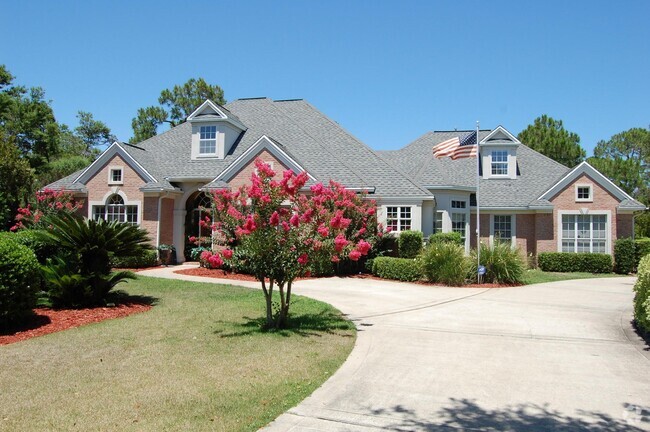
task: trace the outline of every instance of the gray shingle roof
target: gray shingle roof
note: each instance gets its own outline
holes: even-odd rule
[[[400,150],[379,152],[384,159],[410,173],[419,184],[426,187],[457,187],[476,188],[476,158],[452,160],[448,158],[437,159],[433,155],[432,148],[437,144],[454,137],[462,138],[473,131],[448,131],[446,132],[429,132]],[[525,207],[537,204],[537,198],[567,173],[570,169],[523,145],[519,145],[517,151],[518,179],[480,179],[481,207]],[[492,131],[480,131],[479,140],[484,138]]]
[[[191,160],[191,124],[186,122],[163,133],[134,145],[123,145],[124,150],[153,176],[157,182],[147,184],[145,188],[169,190],[173,188],[174,178],[194,178],[207,183],[216,177],[265,134],[276,143],[319,181],[335,180],[349,187],[373,187],[376,195],[383,197],[399,197],[432,196],[429,192],[378,155],[368,147],[308,103],[302,100],[273,101],[266,98],[235,100],[224,108],[227,113],[247,127],[224,159]],[[60,185],[71,184],[70,176],[56,183]]]

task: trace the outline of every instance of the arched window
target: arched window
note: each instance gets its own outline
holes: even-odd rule
[[[134,225],[138,223],[138,205],[126,205],[124,200],[119,194],[112,194],[106,201],[105,205],[93,206],[93,219],[103,219],[107,221],[114,221],[125,222]]]

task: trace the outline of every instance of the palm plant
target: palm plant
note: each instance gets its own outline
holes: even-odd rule
[[[93,220],[73,214],[60,214],[47,217],[44,223],[50,228],[43,235],[47,241],[57,245],[64,259],[56,259],[45,266],[43,273],[51,289],[53,303],[60,306],[79,306],[98,305],[103,303],[107,295],[118,283],[135,277],[131,272],[119,272],[111,273],[110,256],[129,257],[136,256],[147,250],[152,249],[146,232],[136,226],[115,221]]]

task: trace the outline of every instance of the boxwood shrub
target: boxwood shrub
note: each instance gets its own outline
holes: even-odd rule
[[[634,288],[635,292],[634,303],[634,317],[636,325],[645,333],[650,334],[650,255],[647,255],[641,259],[638,268],[638,278]]]
[[[110,260],[110,264],[112,268],[136,268],[153,267],[159,264],[156,250],[144,250],[140,255],[131,257],[126,257],[112,256]]]
[[[416,281],[421,279],[421,269],[420,264],[417,259],[412,259],[388,257],[378,257],[373,259],[372,266],[372,273],[377,276],[383,278],[404,281]]]
[[[400,233],[398,240],[399,256],[402,258],[414,258],[418,256],[422,250],[423,244],[423,234],[419,231],[415,231],[407,230]]]
[[[460,233],[458,232],[451,232],[445,233],[439,232],[429,236],[429,244],[440,243],[440,242],[445,243],[454,243],[462,246],[464,243]]]
[[[32,313],[32,309],[36,306],[38,285],[40,284],[39,265],[33,250],[18,243],[8,236],[1,236],[0,241],[0,327],[17,324]]]
[[[538,255],[538,263],[539,267],[542,271],[553,272],[577,272],[600,273],[611,273],[613,265],[611,256],[606,254],[592,253],[575,253],[553,252],[543,252]]]
[[[619,274],[628,274],[633,272],[636,265],[635,248],[635,242],[630,238],[621,238],[616,240],[614,247],[614,271]]]

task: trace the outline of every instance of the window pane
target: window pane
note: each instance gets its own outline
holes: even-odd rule
[[[460,233],[462,238],[464,239],[465,237],[465,231],[466,221],[465,216],[467,216],[463,213],[452,213],[452,229],[454,232],[458,232]]]
[[[92,212],[92,216],[94,220],[104,219],[105,215],[105,206],[93,206]]]
[[[562,251],[570,252],[606,253],[607,215],[563,215],[562,220]]]
[[[442,232],[443,218],[443,212],[439,211],[436,213],[435,227],[434,225],[435,231],[437,233]]]
[[[575,252],[575,245],[574,241],[563,241],[562,244],[562,252]]]
[[[507,243],[511,242],[512,238],[512,224],[511,226],[512,217],[509,215],[494,215],[494,224],[493,228],[494,234],[494,238]]]

